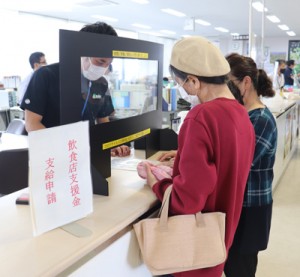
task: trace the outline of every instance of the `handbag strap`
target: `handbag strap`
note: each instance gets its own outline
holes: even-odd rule
[[[173,185],[170,185],[165,191],[162,203],[158,216],[159,216],[159,222],[160,230],[167,230],[168,228],[167,223],[168,219],[169,203],[170,197],[172,190]],[[205,222],[201,212],[199,212],[195,214],[196,227],[205,227]]]
[[[171,185],[165,190],[163,199],[161,207],[159,213],[159,217],[160,217],[159,221],[159,225],[161,229],[167,229],[168,212],[169,210],[169,201],[172,189],[172,185]]]

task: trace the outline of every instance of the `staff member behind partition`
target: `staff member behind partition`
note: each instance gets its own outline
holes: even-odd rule
[[[151,172],[150,167],[146,163],[147,177],[147,183],[159,199],[163,200],[163,195],[168,186],[173,185],[170,201],[170,210],[172,214],[194,214],[200,211],[205,212],[222,212],[226,214],[226,229],[225,242],[227,250],[230,248],[239,219],[242,206],[245,187],[254,152],[255,138],[254,131],[246,109],[235,100],[226,83],[227,75],[230,71],[229,65],[220,50],[205,38],[195,36],[180,40],[173,47],[170,64],[170,70],[174,80],[190,95],[196,95],[201,102],[188,112],[178,136],[178,149],[175,159],[172,178],[158,181]],[[221,277],[224,263],[214,267],[179,273],[174,272],[173,276],[204,277]]]
[[[25,111],[25,120],[27,132],[61,125],[60,124],[60,91],[59,84],[60,86],[59,71],[59,63],[55,63],[41,68],[34,73],[28,87],[20,107]],[[117,36],[116,31],[111,26],[101,22],[97,22],[97,23],[84,26],[80,31],[83,32],[87,32]],[[112,58],[101,58],[101,65],[97,64],[94,64],[92,59],[87,71],[100,71],[103,73],[98,74],[98,78],[102,77],[108,67],[112,63]],[[123,146],[112,149],[112,155],[125,156],[130,154],[130,148],[127,146]]]

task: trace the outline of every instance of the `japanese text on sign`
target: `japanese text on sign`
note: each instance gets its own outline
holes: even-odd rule
[[[148,59],[149,57],[149,53],[141,52],[124,51],[117,50],[113,50],[112,55],[114,57],[118,57],[131,58]]]
[[[47,201],[48,205],[50,205],[54,203],[56,203],[56,194],[54,188],[55,187],[54,180],[55,173],[54,168],[54,158],[49,158],[45,161],[46,165],[44,177],[45,183],[45,188],[47,192]]]
[[[77,158],[78,156],[76,143],[78,142],[75,140],[71,140],[68,142],[69,162],[69,177],[71,181],[70,182],[70,192],[73,198],[73,205],[74,207],[80,205],[80,196],[79,198],[80,191],[77,176],[77,170],[78,162]]]

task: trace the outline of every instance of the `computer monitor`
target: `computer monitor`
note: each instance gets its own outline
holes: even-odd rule
[[[163,62],[163,45],[151,42],[85,32],[80,32],[60,30],[60,83],[61,125],[81,121],[87,109],[84,105],[90,105],[90,109],[93,109],[93,115],[90,126],[91,163],[94,193],[108,195],[108,187],[105,187],[105,178],[111,176],[110,155],[110,149],[146,136],[146,157],[159,150],[159,133],[162,123],[162,72]],[[100,95],[93,92],[92,85],[89,81],[85,92],[82,83],[82,65],[87,58],[113,58],[111,71],[108,79],[110,83],[109,90]],[[98,100],[111,97],[115,112],[111,114],[109,123],[95,124],[101,111],[92,107]]]

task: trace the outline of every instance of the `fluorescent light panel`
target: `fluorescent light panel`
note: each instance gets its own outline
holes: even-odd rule
[[[141,24],[137,23],[130,24],[132,25],[132,26],[144,29],[151,29],[151,26]]]
[[[268,15],[267,17],[271,22],[275,23],[279,23],[280,21],[280,19],[274,15]]]
[[[160,10],[171,15],[173,15],[179,17],[184,17],[187,15],[183,13],[175,10],[174,9],[166,8],[167,9],[162,9]]]
[[[208,22],[200,19],[195,19],[195,22],[198,24],[205,26],[209,26],[212,24]]]
[[[163,35],[161,33],[148,31],[141,31],[139,32],[145,34],[149,35],[161,37]]]
[[[253,8],[259,12],[263,12],[263,8],[265,12],[269,10],[266,8],[265,9],[262,3],[257,1],[258,2],[253,2],[252,5]]]
[[[130,0],[133,2],[140,4],[149,4],[149,1],[147,0]]]
[[[290,29],[289,28],[287,25],[278,25],[278,27],[282,30],[286,31]]]
[[[228,32],[230,31],[222,27],[215,27],[214,29],[221,32]]]
[[[291,31],[287,31],[286,33],[290,36],[296,36],[295,32]]]
[[[176,34],[176,32],[168,30],[160,30],[160,32],[165,34],[174,35]]]
[[[231,33],[232,36],[239,36],[239,33]]]
[[[92,18],[100,19],[100,20],[113,22],[117,22],[119,20],[116,18],[106,16],[96,15],[91,15]]]

